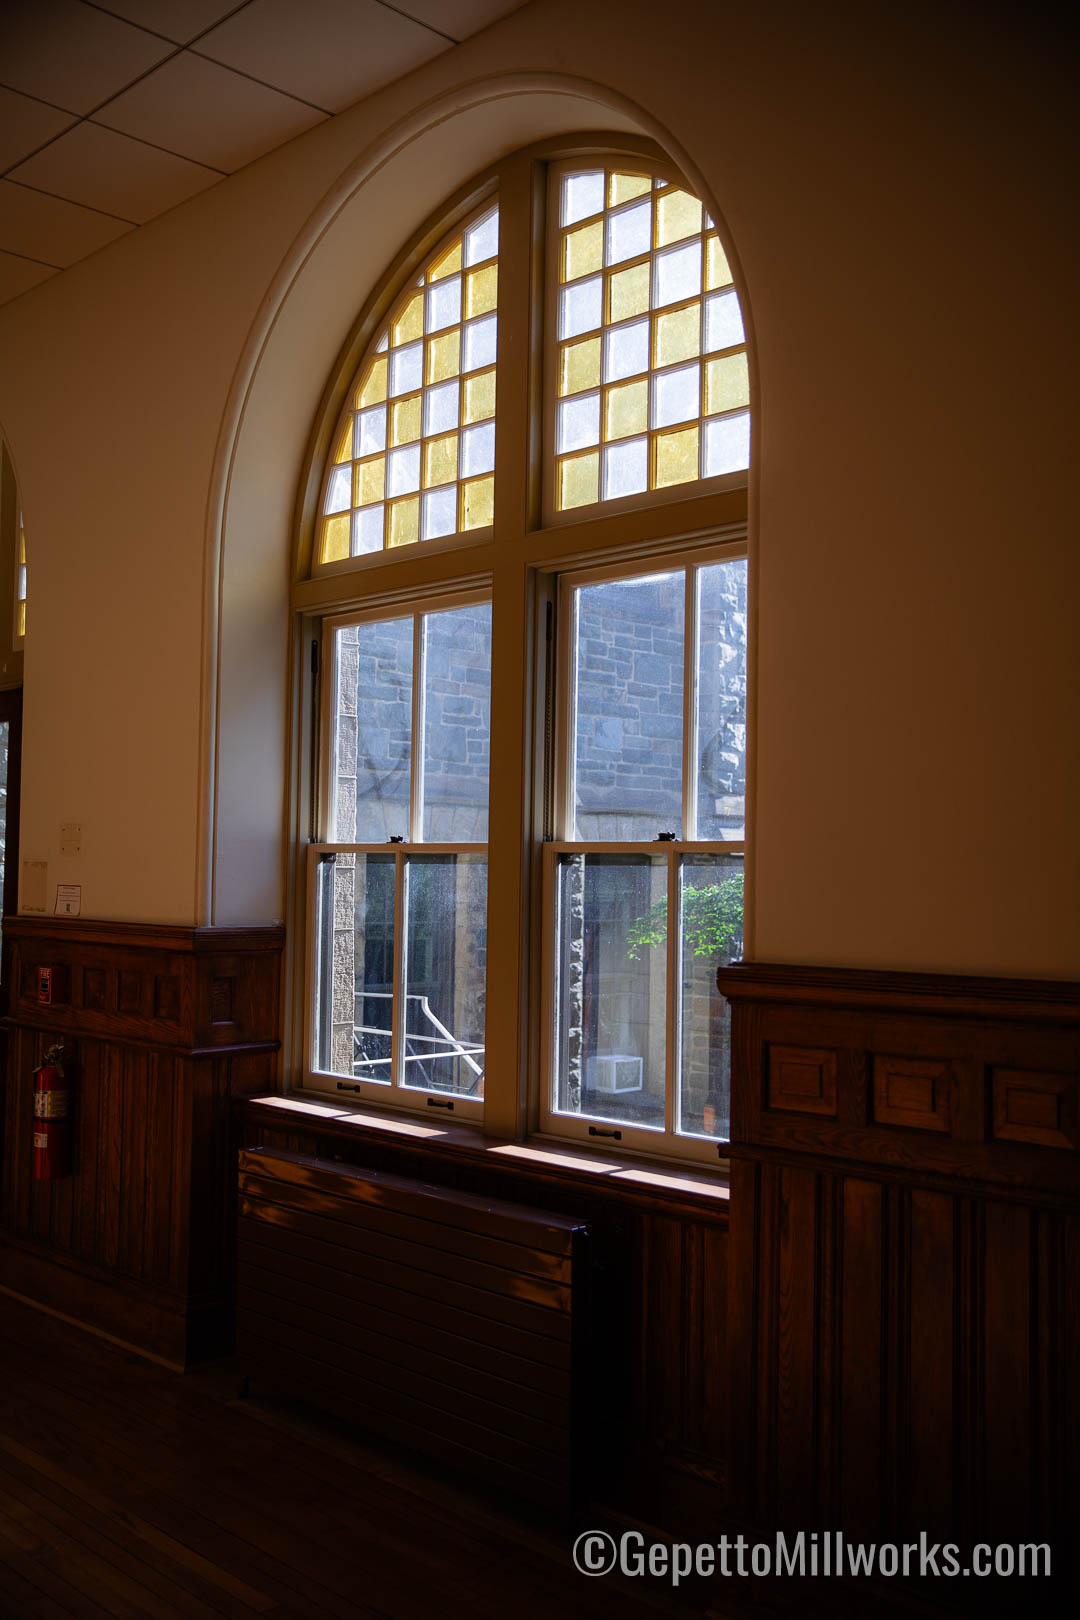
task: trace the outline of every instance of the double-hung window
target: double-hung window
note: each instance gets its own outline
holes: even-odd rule
[[[715,969],[741,952],[746,771],[747,578],[744,546],[750,423],[746,337],[727,253],[703,204],[651,148],[564,153],[556,146],[515,154],[450,204],[442,226],[422,230],[364,314],[345,355],[319,445],[296,598],[305,686],[297,797],[309,840],[299,867],[296,968],[305,985],[296,1054],[305,1086],[322,1095],[450,1114],[498,1129],[713,1159],[729,1128],[729,1031]]]

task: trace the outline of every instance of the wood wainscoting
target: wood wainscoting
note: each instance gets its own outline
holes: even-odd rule
[[[197,928],[12,917],[3,922],[8,983],[0,1196],[0,1286],[180,1367],[230,1348],[233,1319],[232,1231],[235,1177],[229,1110],[232,1098],[266,1091],[277,1069],[281,928]],[[33,1070],[55,1041],[62,1041],[73,1088],[73,1175],[53,1183],[32,1180]],[[39,967],[51,967],[51,1004],[39,1002]]]
[[[756,1525],[841,1528],[849,1537],[925,1531],[964,1544],[1049,1538],[1063,1562],[1069,1557],[1080,1497],[1080,985],[747,964],[721,969],[718,984],[732,1004],[734,1065],[729,1318],[733,1424],[729,1475],[738,1509]]]

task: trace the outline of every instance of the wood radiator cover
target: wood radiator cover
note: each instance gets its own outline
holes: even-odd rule
[[[586,1329],[586,1226],[572,1218],[395,1176],[270,1148],[253,1148],[239,1153],[238,1345],[241,1366],[257,1391],[290,1395],[558,1511],[571,1501],[580,1426],[575,1418]]]

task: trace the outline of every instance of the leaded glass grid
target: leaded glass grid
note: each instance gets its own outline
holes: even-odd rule
[[[493,522],[499,208],[490,206],[438,247],[422,273],[400,295],[385,326],[362,363],[335,432],[331,457],[322,491],[316,557],[323,564],[488,527]]]
[[[699,200],[677,184],[648,174],[594,167],[562,173],[558,178],[556,392],[554,428],[554,502],[557,512],[664,489],[749,467],[749,377],[742,315],[727,259],[715,228]]]

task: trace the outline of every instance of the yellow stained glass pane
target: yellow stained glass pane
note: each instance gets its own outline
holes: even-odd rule
[[[608,179],[608,207],[614,207],[649,191],[652,185],[651,177],[613,172]]]
[[[417,294],[409,302],[395,323],[393,329],[393,342],[395,346],[414,341],[423,335],[424,315],[424,307],[422,295]]]
[[[462,496],[462,529],[469,530],[490,526],[493,521],[493,504],[494,476],[489,476],[464,484]]]
[[[608,321],[613,324],[641,313],[648,309],[650,300],[650,264],[644,263],[613,274],[609,280],[609,306]]]
[[[700,349],[700,304],[696,302],[683,309],[659,316],[655,324],[655,351],[654,366],[661,367],[699,355]]]
[[[661,488],[697,479],[699,475],[699,427],[695,425],[686,429],[658,436],[655,443],[654,488]]]
[[[412,496],[393,503],[390,508],[390,525],[389,544],[390,548],[408,545],[417,541],[419,533],[419,516],[420,504],[418,496]]]
[[[353,417],[351,413],[341,432],[333,458],[335,463],[341,463],[352,459],[353,437]]]
[[[435,263],[429,271],[427,278],[429,282],[433,282],[460,271],[462,264],[462,241],[460,237],[441,259]]]
[[[494,369],[470,376],[465,380],[463,419],[466,424],[470,424],[491,418],[495,413],[496,375]]]
[[[605,410],[604,439],[608,441],[644,432],[647,426],[648,402],[648,383],[642,380],[621,386],[611,388],[606,395]]]
[[[358,466],[354,469],[354,505],[359,506],[369,505],[381,501],[384,495],[385,481],[385,458],[381,456]]]
[[[350,535],[351,519],[349,514],[340,514],[324,520],[322,554],[322,561],[329,562],[340,560],[350,555]]]
[[[24,636],[26,627],[26,605],[25,601],[19,601],[17,608],[17,636]]]
[[[730,284],[732,280],[731,272],[723,249],[716,235],[708,237],[706,261],[706,290],[713,290]]]
[[[465,311],[468,319],[495,309],[497,304],[498,267],[494,263],[484,268],[470,273],[466,282]]]
[[[421,437],[422,412],[422,398],[419,394],[397,402],[392,406],[391,435],[391,443],[395,446],[415,441]]]
[[[601,373],[601,339],[597,337],[582,342],[563,346],[560,358],[560,392],[563,396],[599,386]]]
[[[385,401],[387,393],[387,361],[385,357],[379,357],[373,361],[358,393],[356,403],[358,407],[366,407]]]
[[[706,365],[705,410],[708,415],[744,406],[749,403],[748,363],[746,353],[740,353],[709,361]]]
[[[673,189],[659,195],[657,209],[658,246],[663,246],[701,231],[702,227],[702,205],[697,199],[681,189]]]
[[[559,464],[559,508],[565,510],[597,502],[599,498],[599,470],[600,460],[598,451],[590,451],[583,455],[564,458]]]
[[[457,476],[458,438],[457,433],[429,441],[425,446],[424,455],[424,488],[455,482]]]
[[[456,328],[448,332],[442,333],[428,341],[426,359],[427,363],[426,380],[429,384],[439,382],[458,374],[460,367],[460,329]]]
[[[603,251],[603,224],[601,220],[569,233],[564,240],[563,280],[568,281],[596,271],[601,267]]]

